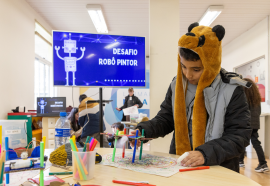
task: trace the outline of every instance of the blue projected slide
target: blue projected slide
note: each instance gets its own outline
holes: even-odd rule
[[[53,63],[54,71],[53,73],[54,77],[53,81],[55,86],[109,86],[144,87],[145,85],[146,76],[145,69],[145,37],[122,36],[114,35],[93,34],[68,32],[57,31],[53,31]]]

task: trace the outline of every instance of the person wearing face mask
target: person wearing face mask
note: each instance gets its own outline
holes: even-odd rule
[[[125,97],[125,101],[123,106],[119,108],[116,108],[116,110],[120,111],[126,108],[134,106],[137,106],[137,108],[141,108],[143,105],[143,104],[140,100],[139,98],[134,95],[134,91],[133,88],[130,88],[128,89],[129,95]],[[128,116],[123,116],[122,122],[123,121],[130,121],[130,117]]]

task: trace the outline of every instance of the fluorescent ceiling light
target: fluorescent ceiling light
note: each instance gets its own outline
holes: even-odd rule
[[[202,17],[199,22],[199,25],[210,26],[211,24],[218,16],[222,11],[223,10],[223,6],[221,5],[219,6],[209,6],[209,7]]]
[[[87,10],[91,18],[96,29],[98,33],[108,33],[108,31],[106,23],[103,15],[102,10],[100,5],[99,5],[90,4],[86,5]]]

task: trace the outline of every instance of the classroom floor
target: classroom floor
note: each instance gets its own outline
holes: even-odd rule
[[[247,158],[245,157],[244,161],[245,165],[245,168],[240,168],[240,173],[260,184],[263,186],[270,186],[270,171],[268,172],[263,173],[259,173],[255,172],[255,169],[258,165],[258,159],[253,159]],[[270,165],[270,161],[268,158],[267,160],[268,168]]]

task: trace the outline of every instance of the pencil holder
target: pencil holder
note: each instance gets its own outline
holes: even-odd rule
[[[93,178],[94,177],[95,167],[95,160],[97,149],[90,151],[83,152],[83,149],[79,147],[78,152],[74,151],[72,151],[72,157],[73,175],[73,179],[80,181],[85,180],[89,180]]]

